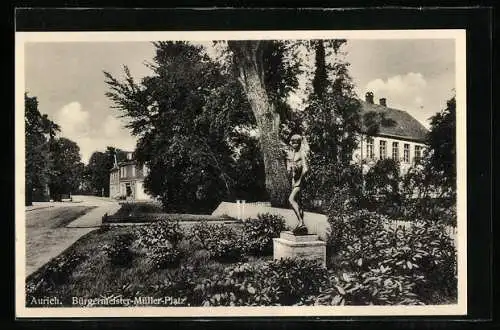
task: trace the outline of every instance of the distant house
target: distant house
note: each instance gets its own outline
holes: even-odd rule
[[[140,165],[134,158],[132,152],[127,152],[127,160],[118,163],[115,155],[115,160],[113,168],[110,171],[110,197],[112,198],[134,200],[149,200],[153,198],[150,195],[146,194],[143,187],[144,179],[148,172],[148,169],[146,165]]]
[[[374,104],[374,96],[372,92],[368,92],[365,96],[365,100],[361,101],[362,105],[362,114],[371,111],[384,113],[386,119],[392,120],[393,125],[384,126],[382,124],[377,135],[370,137],[363,133],[359,138],[359,145],[353,154],[354,161],[364,164],[364,172],[378,160],[390,158],[395,159],[400,161],[402,174],[406,173],[415,161],[422,157],[424,149],[426,146],[425,142],[428,131],[421,123],[405,111],[392,108],[387,106],[387,101],[384,97],[379,100],[379,104]],[[363,132],[367,132],[366,127],[363,127]]]

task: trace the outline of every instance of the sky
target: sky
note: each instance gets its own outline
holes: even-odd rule
[[[154,55],[154,46],[149,42],[31,42],[25,44],[25,88],[29,95],[37,97],[40,110],[61,126],[61,135],[74,141],[79,145],[83,163],[87,163],[90,156],[94,151],[104,151],[107,145],[131,151],[135,149],[136,140],[124,126],[125,120],[119,117],[119,111],[112,108],[113,104],[105,95],[107,91],[103,71],[109,72],[116,77],[123,77],[123,65],[128,65],[132,75],[138,80],[151,72],[144,63],[151,61]],[[407,111],[425,126],[429,127],[428,118],[445,107],[447,99],[452,96],[455,85],[455,47],[453,39],[373,40],[352,39],[348,41],[343,50],[345,54],[344,59],[350,64],[349,71],[359,97],[364,98],[366,91],[373,91],[376,104],[381,97],[387,98],[387,106]]]

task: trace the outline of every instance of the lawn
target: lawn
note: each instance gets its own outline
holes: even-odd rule
[[[79,217],[87,213],[91,210],[95,208],[95,206],[64,206],[60,207],[56,207],[30,211],[25,213],[26,215],[26,229],[48,228],[52,229],[64,227]]]

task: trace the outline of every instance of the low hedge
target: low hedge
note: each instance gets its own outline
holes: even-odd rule
[[[228,217],[218,217],[207,215],[176,214],[162,213],[137,213],[139,214],[127,215],[111,215],[105,214],[102,218],[102,223],[152,223],[160,221],[164,221],[174,219],[181,221],[191,221],[195,222],[202,221],[233,221],[233,219]]]

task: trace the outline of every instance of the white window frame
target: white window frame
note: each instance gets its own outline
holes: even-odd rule
[[[414,162],[416,162],[420,159],[422,158],[422,146],[418,145],[415,145],[414,150]]]
[[[411,147],[409,143],[405,143],[404,145],[403,154],[403,160],[405,163],[409,163],[410,161],[410,157]]]
[[[369,159],[373,159],[374,157],[374,139],[370,137],[368,137],[366,143],[366,157]]]
[[[392,158],[397,161],[399,160],[399,142],[395,141],[393,141],[392,144]]]
[[[380,140],[379,143],[379,158],[382,159],[386,159],[387,157],[387,144],[385,140]]]

